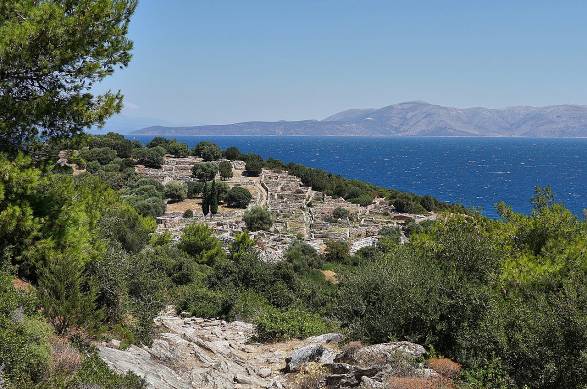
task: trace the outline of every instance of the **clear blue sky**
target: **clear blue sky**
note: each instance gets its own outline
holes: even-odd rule
[[[142,0],[132,22],[130,34],[135,43],[134,58],[130,66],[104,82],[101,88],[121,89],[126,96],[125,118],[152,124],[181,125],[261,120],[319,119],[346,108],[379,107],[403,101],[420,100],[443,105],[504,107],[514,105],[587,104],[587,1],[503,0],[431,0],[427,1],[357,0]]]

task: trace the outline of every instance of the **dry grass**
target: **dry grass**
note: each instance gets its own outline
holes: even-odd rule
[[[31,284],[19,278],[14,278],[12,281],[12,285],[15,289],[25,291],[30,291],[31,289]]]
[[[409,377],[391,377],[386,383],[385,388],[390,389],[454,389],[455,387],[449,379],[443,378],[431,378]]]
[[[201,207],[201,199],[187,199],[181,202],[171,203],[167,204],[166,213],[182,213],[189,209],[193,210],[195,214],[195,211],[200,211]]]
[[[453,379],[459,377],[461,370],[461,365],[447,358],[432,358],[427,361],[427,366],[434,370],[438,373],[445,377]]]
[[[362,342],[358,341],[352,341],[342,347],[342,352],[335,360],[335,362],[348,363],[354,363],[354,357],[356,351],[363,347]]]
[[[52,354],[52,371],[67,374],[72,374],[80,368],[82,361],[82,356],[70,343],[68,338],[55,336],[50,339]]]
[[[325,378],[328,374],[328,370],[323,366],[318,363],[310,362],[304,366],[302,370],[294,377],[292,388],[297,389],[319,389],[324,387],[323,383],[324,383]]]
[[[321,272],[323,275],[325,280],[328,282],[332,284],[338,284],[337,274],[334,271],[330,270],[322,270]]]

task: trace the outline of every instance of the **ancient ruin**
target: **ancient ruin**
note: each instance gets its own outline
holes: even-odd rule
[[[360,249],[376,243],[378,234],[383,226],[399,226],[413,220],[418,222],[436,217],[433,215],[409,215],[397,213],[385,199],[376,198],[372,204],[365,207],[353,204],[341,198],[334,198],[303,185],[300,179],[284,171],[263,170],[259,177],[250,177],[245,174],[245,163],[241,161],[231,161],[234,176],[224,181],[229,187],[242,186],[249,190],[254,197],[250,206],[259,205],[267,207],[273,216],[273,226],[270,231],[263,231],[252,233],[259,247],[262,259],[270,262],[279,261],[290,242],[300,239],[321,251],[327,239],[348,241],[352,254]],[[177,239],[186,225],[196,222],[204,223],[210,226],[221,240],[228,243],[235,234],[245,229],[245,224],[242,219],[245,210],[220,207],[217,215],[205,217],[201,211],[201,199],[196,198],[173,204],[168,204],[165,214],[157,219],[159,232],[168,231]],[[166,157],[160,170],[138,165],[136,169],[137,173],[155,179],[164,184],[172,180],[187,182],[195,180],[191,172],[194,165],[203,162],[201,158],[193,157],[180,158]],[[332,216],[333,211],[339,207],[348,210],[349,218],[334,220]],[[183,214],[186,209],[193,209],[194,218],[184,218]]]

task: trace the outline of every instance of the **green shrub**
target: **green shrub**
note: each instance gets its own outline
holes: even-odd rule
[[[165,202],[159,197],[151,197],[147,198],[135,197],[130,197],[128,200],[138,212],[142,215],[155,217],[163,215],[165,211]]]
[[[273,224],[271,213],[267,209],[260,206],[253,206],[244,213],[243,219],[247,227],[250,231],[269,230]]]
[[[350,212],[348,209],[341,207],[336,207],[332,212],[332,217],[335,221],[340,219],[345,220],[349,218],[350,216]]]
[[[252,195],[246,188],[237,186],[230,189],[226,195],[224,200],[229,207],[239,208],[243,209],[247,207],[252,199]]]
[[[204,224],[194,223],[184,228],[179,242],[178,247],[196,259],[196,261],[200,263],[211,264],[225,256],[220,241],[215,237],[212,229]]]
[[[132,389],[144,389],[146,385],[145,381],[130,371],[124,374],[118,374],[109,369],[107,365],[96,353],[92,353],[84,359],[80,369],[66,387],[92,387],[109,388],[113,389],[117,388]]]
[[[137,160],[137,164],[143,165],[150,168],[161,168],[164,162],[164,156],[166,151],[163,147],[158,146],[151,148],[139,148],[133,150],[133,157]]]
[[[257,339],[264,341],[276,341],[294,338],[303,338],[328,332],[330,328],[323,320],[320,315],[312,313],[299,309],[292,309],[283,311],[275,309],[272,309],[261,315],[255,322],[257,329]]]
[[[302,241],[296,241],[289,246],[284,255],[285,259],[292,264],[295,272],[300,273],[305,272],[311,269],[318,269],[322,266],[323,260],[313,247]]]
[[[233,175],[232,166],[230,162],[226,161],[223,161],[219,163],[219,171],[221,179],[225,180],[230,178],[234,176]]]
[[[86,171],[93,174],[97,172],[101,169],[101,166],[99,162],[97,161],[89,161],[86,165]]]
[[[15,289],[12,284],[12,278],[0,273],[0,365],[4,365],[1,378],[6,380],[5,384],[9,387],[20,388],[31,387],[40,382],[48,374],[50,366],[50,351],[49,338],[52,333],[51,326],[35,313],[37,302],[34,293]]]
[[[216,164],[208,162],[203,163],[199,163],[195,164],[192,168],[192,175],[196,178],[201,181],[212,181],[215,177],[218,172],[218,168]]]
[[[349,242],[337,240],[326,240],[325,243],[326,247],[324,255],[325,261],[329,262],[340,263],[347,263],[350,257],[349,254],[350,247],[348,243]]]
[[[76,259],[56,254],[52,259],[51,257],[47,267],[43,268],[39,282],[39,293],[44,312],[58,334],[64,334],[70,327],[80,325],[94,325],[102,320],[102,312],[96,309],[97,290],[86,285],[81,264]]]
[[[169,181],[165,186],[165,197],[172,202],[179,202],[184,200],[187,196],[187,192],[188,190],[186,184],[180,181]]]
[[[188,146],[186,144],[175,141],[177,140],[172,140],[164,146],[168,154],[172,155],[175,157],[187,157],[189,154]]]
[[[266,312],[273,309],[271,305],[266,298],[258,293],[251,290],[242,290],[244,291],[237,292],[235,297],[231,299],[232,305],[228,316],[230,320],[236,320],[249,322],[253,322]]]
[[[225,293],[218,291],[214,291],[198,284],[190,284],[182,287],[179,292],[179,296],[177,302],[177,310],[180,312],[184,311],[189,312],[192,316],[208,318],[217,318],[225,316],[228,312],[229,308],[229,299]]]
[[[220,159],[222,155],[222,151],[220,149],[217,145],[206,141],[204,141],[197,144],[193,151],[193,154],[204,159],[204,161],[214,161]]]
[[[372,194],[368,193],[363,193],[355,197],[352,197],[347,199],[349,202],[363,206],[367,206],[373,203],[374,198]]]
[[[187,198],[188,198],[192,199],[197,197],[198,195],[202,194],[204,187],[204,182],[196,181],[189,181],[187,184]]]
[[[263,165],[263,161],[261,160],[253,159],[246,162],[246,166],[245,168],[247,175],[256,177],[260,175],[262,171]]]
[[[139,252],[149,242],[149,235],[155,231],[156,225],[155,221],[151,218],[142,216],[132,207],[126,204],[122,204],[106,211],[99,221],[97,226],[101,236],[111,242],[116,242],[120,244],[125,251],[132,252]]]
[[[84,160],[88,162],[93,161],[98,161],[101,165],[105,165],[109,163],[114,160],[117,156],[117,152],[114,150],[107,147],[103,147],[105,148],[100,148],[84,149],[80,151],[79,156]]]
[[[413,201],[400,198],[396,198],[398,199],[393,200],[392,204],[397,212],[404,213],[415,214],[419,214],[426,213],[426,209],[419,203]]]
[[[224,151],[224,155],[226,159],[231,160],[238,160],[240,157],[241,159],[241,154],[238,148],[234,147],[229,147]]]

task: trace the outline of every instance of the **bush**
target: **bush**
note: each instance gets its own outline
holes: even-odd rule
[[[325,242],[326,248],[324,257],[327,262],[340,263],[347,263],[350,258],[349,253],[350,248],[348,243],[346,241],[332,240],[328,240]]]
[[[113,243],[115,242],[120,244],[122,248],[128,252],[138,252],[145,247],[149,240],[149,235],[155,231],[156,225],[155,221],[149,217],[143,217],[133,208],[125,204],[107,210],[99,221],[98,228],[101,236]]]
[[[227,314],[229,307],[229,300],[226,294],[218,291],[214,291],[197,284],[190,284],[180,288],[179,297],[177,303],[177,310],[180,312],[184,311],[189,312],[192,316],[208,318],[216,318],[225,316]]]
[[[272,218],[271,214],[267,209],[260,206],[255,206],[244,212],[243,219],[247,227],[250,231],[269,230],[272,225]]]
[[[194,213],[192,209],[189,209],[185,210],[183,214],[183,218],[192,218],[194,217]]]
[[[398,199],[393,200],[392,204],[397,212],[403,213],[416,214],[421,214],[426,213],[426,209],[420,204],[413,201],[400,198],[396,198]]]
[[[350,214],[349,210],[345,208],[341,207],[336,207],[332,212],[332,217],[334,220],[338,220],[340,219],[344,220],[349,218]]]
[[[198,197],[198,195],[202,194],[204,186],[204,183],[199,181],[189,181],[187,184],[187,198],[193,199],[194,198]]]
[[[228,192],[225,198],[225,202],[229,207],[238,208],[247,208],[247,207],[252,199],[252,195],[246,188],[242,187],[232,187]]]
[[[230,162],[226,161],[223,161],[219,163],[219,171],[221,179],[225,180],[230,178],[234,176],[233,175],[232,166]]]
[[[284,255],[285,259],[292,264],[295,272],[298,273],[306,272],[312,269],[319,269],[322,265],[323,261],[314,248],[308,244],[302,241],[296,241],[289,246]]]
[[[189,155],[189,152],[188,147],[186,144],[175,141],[177,140],[173,140],[164,146],[168,154],[172,155],[175,157],[185,157]]]
[[[241,154],[238,148],[234,147],[228,147],[224,152],[224,154],[225,158],[232,161],[237,160],[241,158]]]
[[[43,379],[48,374],[50,366],[50,351],[49,338],[52,332],[50,325],[35,313],[37,300],[32,292],[25,290],[18,290],[12,286],[12,278],[0,273],[0,363],[3,367],[0,382],[4,379],[7,387],[33,387]]]
[[[374,199],[373,195],[369,193],[363,193],[358,196],[350,198],[348,198],[348,201],[354,204],[357,204],[362,206],[366,206],[371,205]]]
[[[197,144],[193,151],[193,154],[204,159],[204,161],[214,161],[220,159],[222,155],[222,153],[220,149],[217,145],[206,141],[204,141]]]
[[[246,166],[245,168],[247,175],[256,177],[260,175],[262,171],[263,165],[263,161],[261,160],[253,159],[246,162]]]
[[[187,193],[188,189],[185,183],[178,181],[169,181],[165,186],[165,197],[169,199],[172,202],[178,202],[183,201],[187,197]]]
[[[271,309],[260,316],[255,323],[257,327],[257,338],[262,341],[276,341],[294,338],[305,338],[310,336],[322,334],[329,331],[329,327],[322,319],[320,315],[312,313],[299,309],[292,309],[283,311],[275,309]]]
[[[192,168],[192,175],[196,178],[201,181],[212,181],[215,177],[218,172],[218,168],[216,164],[207,162],[209,163],[201,163],[195,164]]]
[[[105,165],[109,163],[114,160],[117,156],[117,152],[113,149],[107,147],[99,148],[86,149],[80,150],[79,157],[88,162],[93,161],[98,161],[101,165]]]
[[[236,296],[233,300],[231,309],[229,315],[229,319],[250,322],[254,322],[262,315],[272,309],[272,307],[265,297],[256,292],[249,290],[243,290],[245,291],[237,292]]]
[[[163,200],[159,197],[139,198],[141,197],[129,197],[129,201],[141,215],[155,217],[163,215],[165,211],[165,204]]]
[[[93,174],[97,172],[101,169],[101,166],[99,162],[97,161],[89,161],[86,165],[86,171],[89,173]]]
[[[97,291],[86,286],[82,267],[77,258],[69,258],[58,255],[51,259],[47,267],[43,269],[39,283],[40,300],[43,306],[45,314],[59,335],[64,334],[70,327],[80,325],[94,325],[102,319],[102,314],[96,307]]]
[[[113,388],[136,389],[144,389],[146,384],[144,380],[130,371],[124,374],[118,374],[109,369],[107,365],[95,352],[85,358],[80,369],[68,384],[68,387],[77,388]]]
[[[194,257],[198,263],[212,264],[223,257],[224,253],[220,241],[215,237],[212,229],[204,224],[194,223],[185,228],[182,233],[179,243],[179,248]]]
[[[164,162],[164,157],[166,150],[158,145],[158,147],[148,148],[138,148],[133,151],[133,157],[137,160],[137,164],[143,165],[150,168],[160,169]]]
[[[133,142],[127,139],[122,135],[110,132],[105,135],[101,135],[91,136],[89,143],[91,148],[104,148],[106,147],[115,150],[118,156],[122,158],[127,158],[131,157],[132,151],[134,147]]]

